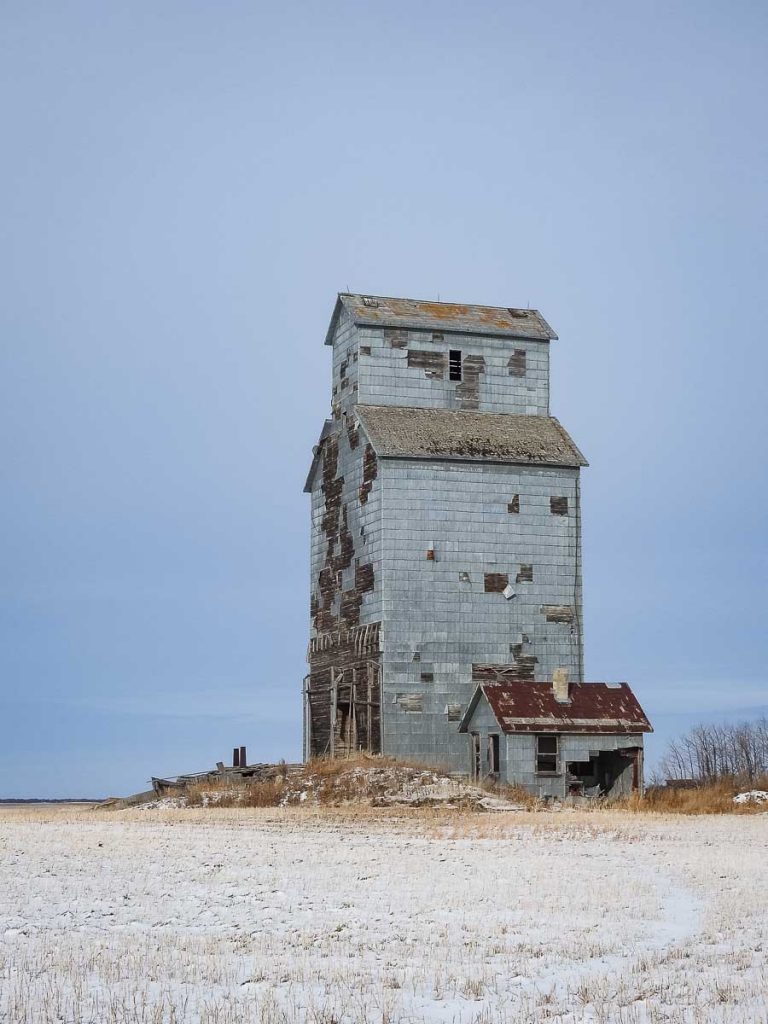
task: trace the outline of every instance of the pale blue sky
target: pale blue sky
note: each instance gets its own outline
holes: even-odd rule
[[[298,758],[308,607],[308,506],[302,483],[328,402],[329,354],[322,340],[339,289],[540,308],[562,337],[553,344],[553,408],[591,462],[583,481],[587,677],[630,680],[658,729],[650,750],[698,717],[744,717],[768,705],[766,626],[766,329],[768,10],[763,3],[418,3],[74,2],[4,3],[0,12],[0,296],[2,492],[0,520],[0,796],[105,794],[141,790],[150,775],[204,769],[245,742],[253,759]]]

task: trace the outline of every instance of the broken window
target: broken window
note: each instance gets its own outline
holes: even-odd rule
[[[536,761],[536,773],[557,774],[558,768],[558,739],[557,735],[539,735],[537,738]]]
[[[564,496],[554,496],[550,498],[550,505],[551,513],[557,515],[568,515],[568,498]]]
[[[500,755],[500,738],[498,734],[489,734],[488,739],[488,768],[489,774],[498,774],[500,769],[499,767]]]
[[[459,350],[449,350],[449,381],[462,382],[462,352]]]
[[[516,583],[525,582],[533,582],[533,565],[529,564],[521,564],[518,572],[516,576]]]

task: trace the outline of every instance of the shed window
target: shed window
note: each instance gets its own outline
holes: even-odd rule
[[[489,774],[499,774],[499,764],[500,738],[498,734],[489,734],[488,739],[488,768]]]
[[[537,739],[536,771],[539,773],[556,774],[558,770],[558,739],[557,735],[539,735]]]
[[[449,381],[462,382],[462,352],[459,350],[449,350]]]

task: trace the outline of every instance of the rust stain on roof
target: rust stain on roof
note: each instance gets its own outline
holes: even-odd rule
[[[505,733],[522,732],[550,732],[606,734],[629,734],[654,731],[638,701],[627,683],[613,684],[587,682],[570,684],[568,703],[556,701],[552,682],[504,681],[504,673],[514,670],[507,666],[474,665],[472,678],[481,683],[479,689],[485,696],[500,726]]]
[[[340,293],[326,343],[330,343],[334,325],[342,306],[357,325],[390,326],[426,330],[432,329],[471,334],[484,334],[549,341],[558,337],[538,310],[400,298]]]

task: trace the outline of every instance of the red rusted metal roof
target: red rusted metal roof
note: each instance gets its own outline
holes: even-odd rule
[[[481,683],[467,710],[460,731],[466,731],[467,724],[481,693],[485,696],[499,725],[505,733],[522,732],[545,732],[611,734],[631,734],[654,731],[628,683],[570,683],[569,688],[569,702],[556,701],[552,682],[504,681]],[[491,666],[482,666],[483,672]]]

